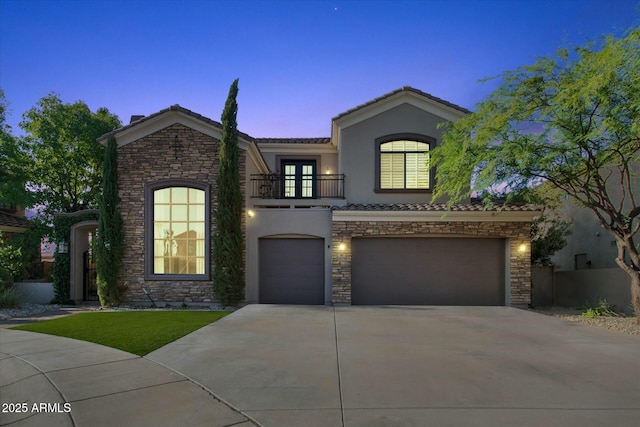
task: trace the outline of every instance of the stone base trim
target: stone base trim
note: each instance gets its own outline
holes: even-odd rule
[[[531,248],[530,233],[531,225],[530,221],[520,222],[423,222],[351,221],[334,221],[332,233],[332,303],[337,304],[351,304],[351,239],[359,237],[440,237],[445,236],[503,238],[508,239],[509,247],[505,254],[508,260],[506,271],[507,284],[511,290],[506,305],[515,306],[528,306],[531,301],[531,265],[530,260]]]

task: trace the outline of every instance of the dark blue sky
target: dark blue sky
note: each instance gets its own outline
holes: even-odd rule
[[[461,0],[365,1],[331,0],[313,1],[99,0],[86,1],[0,0],[0,83],[10,103],[9,123],[17,134],[21,114],[50,92],[56,92],[64,102],[85,101],[92,110],[105,106],[126,124],[132,114],[150,114],[176,103],[219,121],[230,83],[240,77],[238,122],[240,130],[256,137],[293,137],[330,136],[330,119],[343,111],[407,84],[470,109],[495,87],[496,82],[478,84],[478,80],[534,61],[537,57],[552,54],[561,46],[580,44],[610,32],[618,36],[640,23],[640,0]]]

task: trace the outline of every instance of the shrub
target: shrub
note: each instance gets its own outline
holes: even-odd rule
[[[12,286],[0,285],[0,309],[16,308],[24,303],[24,299],[22,294],[18,292],[16,288]]]
[[[584,306],[578,308],[582,310],[581,316],[589,318],[594,318],[602,316],[619,316],[619,313],[615,310],[615,306],[607,302],[606,299],[599,299],[587,304]]]
[[[5,285],[11,285],[16,281],[20,280],[25,268],[22,255],[22,249],[13,245],[9,241],[5,242],[2,238],[2,234],[0,232],[0,286]]]

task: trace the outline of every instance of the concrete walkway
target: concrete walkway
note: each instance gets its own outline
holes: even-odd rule
[[[0,328],[0,401],[3,406],[0,415],[0,425],[23,426],[190,426],[256,426],[249,419],[215,398],[210,392],[176,372],[147,359],[118,350],[87,342],[41,334]],[[27,405],[16,413],[16,408],[7,406],[15,403]]]
[[[142,358],[121,351],[81,341],[28,332],[0,329],[0,401],[4,404],[28,402],[26,413],[0,413],[0,425],[25,426],[262,426],[266,427],[451,426],[635,426],[640,416],[640,338],[568,322],[527,311],[502,307],[313,307],[250,305]]]
[[[266,427],[297,426],[532,426],[636,426],[640,416],[640,338],[569,322],[539,314],[505,307],[310,307],[251,305],[150,354],[147,358],[169,366],[200,383]]]

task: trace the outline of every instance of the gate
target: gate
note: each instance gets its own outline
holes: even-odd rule
[[[83,278],[84,300],[87,301],[99,301],[97,289],[97,274],[94,256],[91,252],[85,251],[83,254]]]

